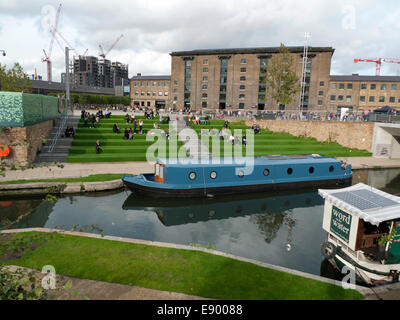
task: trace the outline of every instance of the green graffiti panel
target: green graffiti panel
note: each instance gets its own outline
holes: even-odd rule
[[[13,127],[22,127],[24,122],[23,114],[22,101],[22,93],[6,92],[0,92],[0,126]]]
[[[22,98],[23,102],[24,121],[24,125],[27,126],[35,124],[43,121],[42,98],[40,95],[27,94],[23,94]]]
[[[9,127],[20,127],[27,126],[54,119],[64,114],[65,114],[65,108],[59,108],[59,101],[57,97],[39,95],[22,93],[8,92],[0,92],[0,126]]]

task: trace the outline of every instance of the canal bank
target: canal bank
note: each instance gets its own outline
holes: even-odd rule
[[[63,179],[77,179],[93,175],[122,174],[136,174],[154,172],[154,166],[147,162],[122,162],[120,163],[70,163],[45,166],[22,170],[5,170],[5,176],[0,178],[0,196],[19,194],[45,194],[50,193],[69,194],[89,192],[116,190],[123,188],[122,182],[119,178],[112,181],[78,182],[59,181]],[[364,170],[391,169],[400,168],[400,159],[393,159],[369,157],[348,157],[344,158],[336,158],[352,165],[352,170]],[[58,181],[39,181],[42,180],[51,180],[56,179]],[[6,184],[8,180],[11,184]]]
[[[203,267],[210,268],[202,264],[201,256],[214,267],[220,265],[218,274],[214,274],[215,281],[225,281],[235,273],[240,271],[246,283],[267,281],[268,285],[251,292],[255,296],[245,297],[234,297],[235,293],[241,295],[241,290],[234,289],[233,296],[213,296],[214,290],[208,291],[210,295],[199,295],[196,291],[197,281],[190,282],[190,290],[193,296],[217,299],[261,299],[265,300],[272,299],[309,299],[313,300],[328,299],[361,299],[353,290],[344,289],[341,282],[295,270],[241,257],[226,253],[197,246],[191,246],[110,236],[103,236],[95,234],[44,228],[29,228],[25,229],[3,230],[0,234],[21,234],[34,232],[61,235],[61,239],[74,241],[74,249],[82,241],[97,241],[96,247],[99,252],[103,246],[109,250],[113,246],[113,250],[118,250],[118,246],[122,244],[124,255],[127,250],[132,252],[129,259],[136,260],[139,248],[153,247],[157,250],[150,254],[152,260],[160,258],[168,261],[167,256],[182,262],[180,267],[182,271],[180,276],[184,277],[192,262],[196,263],[196,274],[200,273]],[[55,255],[43,257],[38,252],[38,257],[34,258],[36,249],[29,252],[27,260],[21,262],[21,267],[30,267],[36,264],[35,259],[50,259],[49,264],[57,264],[56,269],[60,269],[60,262]],[[374,293],[370,289],[360,286],[355,286],[355,290],[365,297]],[[175,277],[165,267],[161,261],[159,267],[162,272],[168,272],[169,277]],[[51,246],[50,242],[42,244],[48,254],[51,250],[47,246]],[[97,286],[96,282],[87,282],[88,286]],[[165,297],[171,297],[170,291],[165,293]],[[18,265],[19,259],[10,262]],[[275,280],[270,279],[266,280],[262,277],[271,277]],[[144,249],[147,253],[153,249]],[[65,274],[61,271],[65,276],[73,276],[70,274]],[[103,260],[103,268],[107,267]],[[163,299],[161,294],[157,299]],[[275,291],[282,288],[281,292]],[[147,258],[143,256],[140,260]],[[249,292],[245,291],[244,296]],[[64,254],[69,255],[69,252]]]

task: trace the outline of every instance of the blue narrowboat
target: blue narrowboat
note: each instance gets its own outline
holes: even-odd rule
[[[183,164],[175,159],[160,159],[156,161],[154,173],[125,176],[122,179],[126,187],[138,194],[159,198],[180,198],[207,197],[221,195],[228,195],[258,192],[286,190],[313,187],[334,187],[350,185],[352,180],[351,166],[333,158],[316,155],[272,156],[245,158],[229,163],[222,158],[209,158],[207,163],[189,164]],[[252,163],[252,171],[246,171],[245,163]]]

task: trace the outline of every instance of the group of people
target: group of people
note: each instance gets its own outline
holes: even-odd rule
[[[93,113],[91,114],[88,112],[87,112],[84,110],[81,111],[81,119],[85,120],[84,121],[84,127],[86,128],[88,127],[93,128],[97,127],[95,125],[96,123],[100,123],[100,120],[104,118],[110,118],[111,116],[111,112],[108,111],[108,109],[107,107],[105,111],[104,114],[102,110],[98,110],[97,113]]]

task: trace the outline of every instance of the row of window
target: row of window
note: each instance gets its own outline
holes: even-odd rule
[[[342,83],[336,84],[338,83],[332,83],[331,85],[331,89],[334,90],[338,89],[340,90],[349,89],[347,90],[351,90],[353,89],[353,85],[352,83],[348,83],[346,84]],[[380,86],[380,90],[384,91],[387,90],[388,86],[387,84],[381,84]],[[398,89],[397,84],[391,84],[390,86],[390,90],[394,91]],[[366,83],[362,83],[361,86],[361,90],[367,90],[368,86]],[[377,84],[370,84],[370,90],[376,90],[377,88]],[[320,84],[320,86],[324,86],[325,85],[321,85],[322,81]]]
[[[248,71],[247,70],[245,67],[241,67],[243,68],[240,68],[240,72],[244,73]],[[209,69],[207,68],[203,68],[203,73],[208,73],[209,71]]]
[[[135,96],[140,96],[138,95],[145,96],[146,94],[146,93],[142,91],[143,92],[135,91]],[[157,96],[157,92],[147,92],[147,96],[152,96],[150,95]],[[159,91],[161,92],[158,92],[158,96],[163,96],[163,92]],[[168,96],[168,92],[164,92],[164,96]]]
[[[194,172],[190,172],[189,174],[189,178],[190,180],[194,180],[197,178],[197,174]],[[210,178],[212,179],[216,179],[217,177],[217,173],[216,171],[212,171],[210,174]],[[270,174],[270,170],[266,168],[263,171],[264,176],[269,176]],[[239,178],[243,178],[244,176],[244,172],[243,170],[239,170],[238,172],[238,176]],[[294,171],[293,168],[288,168],[286,172],[288,175],[292,175]],[[308,170],[309,173],[312,174],[315,172],[315,168],[311,166]],[[329,168],[329,172],[331,173],[334,172],[334,166],[330,166]]]
[[[388,103],[396,103],[396,98],[394,97],[389,97]],[[378,101],[382,103],[386,102],[386,98],[384,96],[380,96]],[[368,99],[369,102],[375,102],[375,96],[369,96]],[[337,98],[338,101],[344,101],[344,97],[343,95],[339,95]],[[360,96],[360,102],[366,102],[366,96]],[[330,101],[336,101],[336,95],[331,95],[330,97]],[[346,102],[351,102],[352,98],[352,96],[346,96]],[[400,103],[400,98],[398,98],[398,102]]]
[[[169,83],[167,81],[163,82],[162,81],[158,82],[145,81],[139,82],[140,81],[135,81],[134,84],[134,86],[158,86],[160,87],[165,86],[169,86]]]
[[[204,59],[203,61],[203,65],[209,65],[209,61],[208,59]],[[247,63],[247,59],[243,58],[241,60],[241,64],[245,64]]]
[[[208,106],[208,102],[206,101],[202,101],[202,108],[207,108]],[[245,104],[243,103],[239,103],[238,105],[238,109],[245,109]],[[174,97],[174,100],[177,101],[177,97]]]
[[[204,82],[208,82],[208,76],[203,76],[202,81]],[[246,81],[246,76],[241,76],[240,79],[241,82]]]

